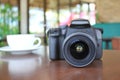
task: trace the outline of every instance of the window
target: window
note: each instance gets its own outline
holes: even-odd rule
[[[0,45],[1,47],[3,43],[2,40],[4,41],[6,37],[6,35],[11,34],[15,34],[19,33],[19,19],[20,21],[19,17],[18,4],[17,5],[18,1],[17,3],[18,0],[13,0],[15,1],[11,0],[7,0],[9,1],[3,0],[0,2]],[[14,4],[10,2],[13,1],[14,3]]]

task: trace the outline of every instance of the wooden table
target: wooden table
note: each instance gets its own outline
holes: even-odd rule
[[[34,52],[35,54],[16,55],[14,54],[4,53],[0,58],[0,80],[119,80],[120,78],[120,51],[110,50],[104,50],[103,52],[104,54],[102,59],[100,60],[95,60],[93,63],[86,67],[82,68],[76,68],[71,66],[63,60],[59,61],[51,61],[49,60],[48,51],[46,47],[42,46],[40,49]]]

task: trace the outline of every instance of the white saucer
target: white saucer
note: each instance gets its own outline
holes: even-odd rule
[[[17,49],[13,49],[8,46],[3,46],[5,47],[1,47],[0,50],[0,51],[7,52],[11,52],[13,54],[25,54],[32,53],[32,51],[38,49],[40,47],[27,48],[29,49],[25,48],[27,49],[20,49],[22,50]]]

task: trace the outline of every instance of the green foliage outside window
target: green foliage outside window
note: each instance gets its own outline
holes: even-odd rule
[[[6,35],[11,34],[15,34],[19,33],[18,20],[19,22],[20,18],[18,14],[18,12],[13,11],[13,6],[12,6],[9,4],[0,4],[0,40],[7,38],[6,37]],[[0,42],[0,46],[3,46],[4,44],[4,42]]]

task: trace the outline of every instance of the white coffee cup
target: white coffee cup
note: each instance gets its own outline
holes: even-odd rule
[[[20,50],[26,49],[37,48],[39,46],[41,42],[40,38],[34,36],[36,35],[32,34],[16,34],[14,35],[7,35],[7,42],[10,48]],[[35,41],[37,41],[37,42],[35,45]]]

